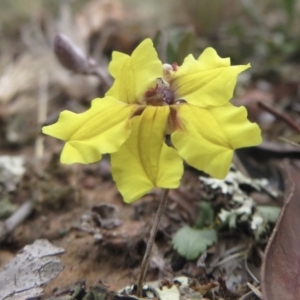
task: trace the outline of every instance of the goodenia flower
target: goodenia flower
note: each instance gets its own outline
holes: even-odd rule
[[[208,48],[196,59],[191,55],[187,56],[181,66],[161,63],[150,39],[145,39],[134,51],[131,56],[114,51],[112,61],[109,66],[109,71],[115,80],[113,85],[103,98],[94,99],[88,111],[78,114],[68,111],[61,112],[57,123],[43,128],[43,132],[66,142],[61,155],[61,162],[66,164],[77,163],[87,164],[99,161],[104,153],[111,153],[112,174],[119,190],[127,203],[133,202],[155,187],[171,189],[178,187],[183,173],[183,160],[192,166],[218,179],[222,179],[226,176],[230,166],[234,150],[238,148],[253,146],[261,143],[261,135],[259,127],[247,120],[247,113],[245,107],[235,107],[229,103],[235,86],[238,74],[251,66],[249,65],[231,66],[229,58],[220,58],[214,49]],[[170,136],[172,147],[166,143],[166,136]]]

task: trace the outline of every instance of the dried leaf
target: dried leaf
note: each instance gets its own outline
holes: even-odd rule
[[[188,259],[188,260],[192,260],[197,258],[206,250],[208,246],[212,245],[213,243],[217,241],[217,234],[215,230],[211,229],[206,229],[200,230],[187,226],[185,226],[178,231],[175,235],[172,241],[174,247],[180,255]]]
[[[44,284],[57,276],[62,271],[63,267],[57,255],[63,253],[64,250],[56,247],[46,240],[36,240],[33,244],[25,246],[22,252],[10,261],[0,272],[0,299],[22,299],[23,292],[27,291],[26,296],[32,290],[31,296],[40,291],[36,288]]]
[[[215,282],[209,282],[206,284],[200,284],[198,280],[195,278],[189,280],[189,287],[193,289],[194,291],[198,292],[203,296],[216,287],[218,287],[218,284]]]
[[[289,176],[287,186],[288,188],[286,194],[284,207],[283,207],[279,218],[267,245],[262,267],[261,280],[263,299],[268,300],[295,300],[300,298],[300,286],[299,282],[300,270],[300,241],[299,237],[300,225],[300,207],[299,203],[300,191],[300,187],[298,183],[300,180],[300,172],[290,166],[286,168]]]
[[[32,288],[28,290],[27,290],[17,293],[16,293],[12,296],[8,298],[5,298],[5,300],[7,299],[12,300],[36,299],[41,297],[43,294],[43,289],[41,288]]]

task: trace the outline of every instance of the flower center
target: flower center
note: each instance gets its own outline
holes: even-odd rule
[[[159,77],[156,81],[156,87],[154,88],[149,89],[144,95],[144,99],[147,105],[160,106],[167,105],[171,105],[175,103],[175,97],[173,92],[169,87],[167,83],[165,82],[160,78]]]

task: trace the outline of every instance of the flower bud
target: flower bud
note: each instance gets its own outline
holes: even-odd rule
[[[60,34],[56,34],[54,41],[54,52],[57,58],[62,65],[67,69],[73,71],[77,73],[89,73],[91,67],[95,66],[97,64],[92,59],[88,59],[81,49],[74,44],[66,35]]]
[[[171,81],[172,77],[174,73],[174,70],[172,65],[168,64],[163,64],[163,76],[164,80],[168,82],[169,84]]]

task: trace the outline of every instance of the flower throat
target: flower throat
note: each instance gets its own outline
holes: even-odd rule
[[[156,81],[156,87],[154,88],[149,89],[144,95],[144,101],[145,101],[147,105],[158,106],[171,105],[175,103],[175,97],[173,91],[169,88],[167,83],[166,83],[160,78],[159,77]]]

